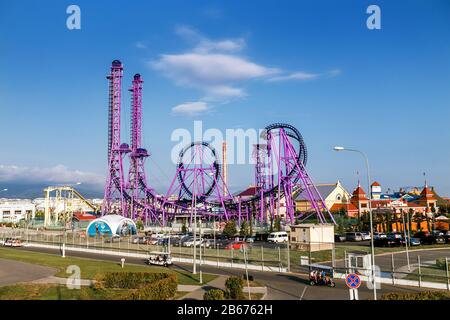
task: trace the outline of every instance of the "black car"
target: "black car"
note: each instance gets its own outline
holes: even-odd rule
[[[448,231],[443,235],[445,236],[443,236],[446,242],[446,243],[450,243],[450,231]]]
[[[342,242],[346,241],[346,236],[344,235],[339,234],[335,234],[334,237],[334,241],[337,242]]]
[[[414,237],[420,239],[421,244],[431,245],[436,244],[444,244],[446,243],[446,239],[444,237],[437,234],[433,234],[426,232],[417,232]]]
[[[378,238],[374,240],[374,246],[381,247],[397,247],[402,245],[402,240],[397,238],[392,237],[389,237],[385,238]]]

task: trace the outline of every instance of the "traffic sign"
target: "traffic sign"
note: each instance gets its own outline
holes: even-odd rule
[[[359,288],[361,284],[361,280],[358,274],[348,274],[345,279],[346,285],[351,289],[357,289]]]

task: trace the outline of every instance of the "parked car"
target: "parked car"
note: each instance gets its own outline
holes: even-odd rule
[[[153,245],[157,245],[158,243],[158,241],[159,239],[151,237],[151,239],[150,237],[147,241],[147,244]]]
[[[334,241],[337,242],[342,242],[346,241],[346,236],[344,235],[339,234],[335,234],[334,237]]]
[[[371,240],[371,236],[369,232],[361,232],[362,238],[364,240]]]
[[[374,233],[374,240],[383,238],[387,238],[387,235],[385,233],[375,232]]]
[[[201,245],[202,247],[209,248],[213,248],[214,246],[214,239],[204,239],[203,243]]]
[[[422,245],[423,244],[431,245],[434,244],[445,244],[446,241],[444,237],[442,236],[437,235],[433,235],[432,233],[421,231],[422,232],[417,232],[414,236],[415,238],[419,238]]]
[[[194,237],[193,237],[191,238],[190,238],[182,244],[187,247],[191,247],[195,245],[197,245],[197,246],[202,244],[203,240],[202,238],[196,238],[194,242]]]
[[[107,243],[114,243],[119,242],[121,241],[121,237],[117,235],[113,235],[113,236],[105,238],[104,242]]]
[[[421,244],[420,239],[416,238],[410,238],[408,244],[411,246],[419,246]],[[405,238],[408,239],[408,238],[409,237]]]
[[[233,242],[232,240],[224,239],[216,239],[216,244],[217,248],[221,249],[225,249],[229,244]]]
[[[450,243],[450,231],[448,231],[443,235],[445,236],[443,236],[446,242],[446,243]]]
[[[268,242],[279,243],[288,242],[288,236],[287,232],[274,232],[270,233],[267,239]]]
[[[250,243],[254,243],[255,241],[255,237],[246,237],[245,240],[245,242]]]
[[[396,239],[403,240],[403,234],[401,233],[396,232],[392,232],[387,234],[387,238],[392,239]]]
[[[224,248],[229,250],[231,249],[238,250],[247,245],[245,242],[241,241],[234,241],[230,243]]]
[[[346,235],[346,241],[362,241],[363,239],[362,234],[359,232],[347,232]]]
[[[381,247],[395,247],[403,245],[401,239],[397,239],[392,237],[388,237],[384,238],[380,238],[374,239],[374,246]]]
[[[166,245],[168,245],[169,239],[170,238],[159,238],[158,240],[157,238],[157,242],[156,244],[161,246]]]
[[[137,244],[147,244],[149,239],[149,237],[141,236],[139,237],[137,237],[132,240],[132,243]]]
[[[9,238],[4,240],[3,246],[10,247],[21,247],[22,245],[22,243],[20,239]]]

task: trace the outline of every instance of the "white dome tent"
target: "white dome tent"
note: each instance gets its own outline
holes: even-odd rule
[[[107,234],[112,236],[117,235],[121,236],[126,235],[131,235],[136,234],[136,226],[133,220],[127,218],[120,215],[110,214],[112,215],[106,215],[96,219],[89,223],[86,229],[86,234],[89,236],[95,236],[100,235]]]

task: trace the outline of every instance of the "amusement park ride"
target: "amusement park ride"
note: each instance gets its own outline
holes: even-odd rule
[[[217,152],[209,143],[201,141],[194,142],[182,149],[179,155],[176,172],[168,190],[164,196],[159,195],[147,184],[144,163],[149,154],[141,145],[142,129],[142,87],[143,81],[139,73],[134,76],[131,89],[131,146],[120,141],[121,94],[123,67],[120,61],[114,60],[108,77],[109,83],[108,171],[102,209],[102,214],[119,214],[134,219],[139,218],[148,223],[157,223],[164,226],[178,216],[190,216],[192,222],[193,214],[205,220],[223,220],[236,219],[238,222],[255,219],[261,222],[266,222],[279,214],[282,207],[287,220],[292,223],[314,217],[321,223],[335,222],[325,203],[306,170],[307,152],[306,146],[299,131],[291,125],[280,123],[273,124],[266,127],[261,138],[264,142],[254,146],[253,155],[256,161],[255,170],[255,194],[245,199],[232,195],[227,185],[226,170],[219,162]],[[295,210],[294,195],[305,192],[311,204],[311,210],[299,213]],[[127,153],[130,163],[128,178],[125,177],[123,163]]]

